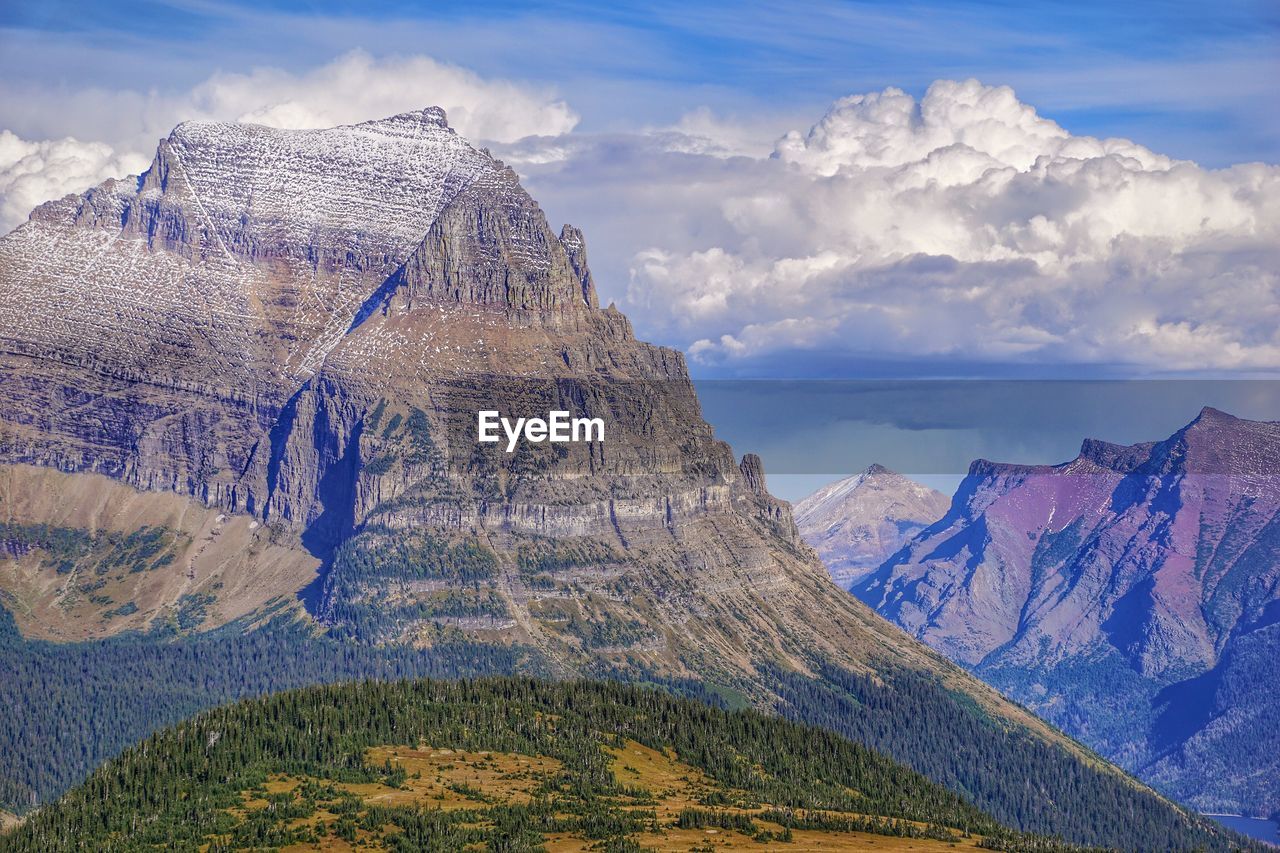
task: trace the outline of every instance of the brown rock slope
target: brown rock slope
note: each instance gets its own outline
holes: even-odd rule
[[[24,465],[0,466],[0,598],[27,637],[63,641],[100,638],[124,631],[173,627],[183,631],[211,627],[269,611],[297,609],[296,590],[314,580],[320,563],[287,532],[271,529],[244,515],[231,515],[174,493],[142,492],[102,475],[67,473]]]

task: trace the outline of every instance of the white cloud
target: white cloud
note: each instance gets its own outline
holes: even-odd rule
[[[1017,100],[1010,88],[940,80],[919,100],[896,89],[842,99],[807,134],[787,133],[767,161],[703,162],[705,179],[691,184],[687,166],[680,185],[704,188],[694,204],[702,233],[716,236],[695,244],[670,235],[634,251],[626,300],[638,323],[684,345],[696,360],[711,363],[758,360],[783,350],[835,351],[853,356],[1135,364],[1158,369],[1280,369],[1280,168],[1254,163],[1215,171],[1165,157],[1127,140],[1074,136]]]
[[[579,122],[576,114],[552,93],[502,80],[486,80],[466,69],[444,64],[425,56],[374,58],[361,51],[352,51],[325,65],[300,76],[273,69],[259,69],[247,74],[217,74],[191,92],[191,101],[197,115],[298,129],[349,124],[434,105],[444,108],[454,129],[472,140],[509,142],[531,135],[547,136],[568,133]]]
[[[147,166],[147,158],[130,154],[119,155],[108,145],[96,142],[82,142],[70,137],[59,140],[27,141],[6,130],[0,132],[0,233],[4,233],[23,220],[32,209],[45,201],[83,190],[99,182],[107,176],[136,173]]]
[[[428,106],[444,107],[452,127],[465,137],[480,142],[511,142],[526,136],[568,134],[578,123],[578,116],[550,90],[497,79],[485,79],[468,70],[421,56],[375,58],[361,51],[352,51],[301,75],[264,67],[248,73],[218,73],[187,92],[169,96],[153,93],[92,91],[61,95],[49,101],[49,108],[73,113],[105,137],[102,141],[80,142],[73,139],[26,141],[7,131],[0,138],[0,234],[21,223],[38,203],[146,168],[157,141],[183,120],[236,120],[289,128],[328,127],[379,118]],[[40,97],[24,97],[27,106]]]
[[[684,114],[671,128],[650,128],[649,133],[665,136],[668,150],[687,153],[706,154],[721,157],[746,156],[765,157],[772,151],[780,131],[786,124],[781,124],[775,115],[758,115],[745,118],[728,119],[718,115],[705,106]]]

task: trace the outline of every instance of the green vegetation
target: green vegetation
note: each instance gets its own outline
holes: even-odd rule
[[[186,633],[196,629],[208,618],[208,607],[215,603],[216,599],[212,594],[204,593],[185,594],[179,598],[175,620],[177,628],[180,632]]]
[[[406,460],[411,463],[425,463],[433,460],[439,453],[431,434],[430,422],[424,411],[413,407],[405,423],[405,436],[410,449]]]
[[[8,758],[0,774],[0,805],[22,813],[55,797],[120,750],[158,729],[220,702],[303,685],[366,677],[387,678],[548,672],[542,657],[531,649],[463,641],[455,628],[433,627],[430,650],[375,645],[378,638],[393,635],[400,622],[445,614],[497,613],[501,606],[484,576],[494,558],[476,541],[410,540],[401,544],[368,542],[404,559],[398,582],[442,583],[441,587],[406,605],[412,612],[363,593],[390,579],[374,565],[362,576],[359,559],[350,561],[330,583],[361,581],[324,616],[334,626],[331,637],[319,637],[302,625],[281,620],[255,632],[236,624],[202,636],[128,636],[102,642],[59,645],[21,640],[6,612],[0,616],[0,706],[0,753]],[[987,717],[970,697],[950,691],[925,673],[882,668],[877,678],[816,665],[817,677],[781,670],[763,672],[762,682],[781,696],[777,708],[793,720],[819,725],[884,754],[956,792],[1005,825],[1085,844],[1145,849],[1230,849],[1238,841],[1214,823],[1183,811],[1116,774],[1096,768],[1018,728]],[[606,671],[614,679],[651,682],[717,706],[743,704],[742,691],[694,682],[674,682],[636,666]],[[448,574],[478,578],[471,585],[434,576]],[[333,635],[376,642],[339,642]]]
[[[638,620],[620,617],[610,611],[602,610],[592,619],[584,619],[576,610],[569,622],[565,625],[565,629],[581,638],[585,647],[591,649],[630,647],[654,637],[654,632],[644,623]]]
[[[151,570],[166,566],[175,559],[174,549],[185,540],[185,534],[162,527],[143,527],[127,534],[110,531],[93,531],[42,524],[0,523],[0,551],[20,556],[31,551],[40,551],[42,567],[56,570],[59,574],[68,574],[76,570],[101,576],[122,569],[132,572]]]
[[[489,673],[547,672],[541,657],[532,650],[461,641],[456,632],[442,631],[429,651],[334,641],[282,620],[247,634],[238,624],[204,635],[172,639],[132,636],[78,645],[23,641],[6,612],[0,614],[0,702],[8,711],[0,717],[0,753],[8,757],[0,776],[0,806],[21,813],[52,799],[123,748],[155,731],[216,703],[292,687],[364,677],[465,676]],[[1006,825],[1089,844],[1131,848],[1230,849],[1237,839],[1211,822],[1184,812],[1120,777],[1094,768],[1025,732],[987,719],[973,702],[920,673],[884,671],[878,679],[830,669],[817,678],[779,670],[765,675],[783,698],[778,708],[788,717],[822,726],[895,759],[967,798]],[[741,693],[697,682],[671,682],[644,670],[611,670],[611,677],[647,681],[718,706],[743,704]]]
[[[363,468],[363,472],[372,476],[381,476],[390,471],[398,459],[398,455],[393,452],[383,452],[373,457]]]
[[[418,465],[426,464],[435,465],[442,462],[442,455],[432,435],[432,428],[429,416],[421,409],[411,407],[407,417],[399,412],[393,414],[378,433],[386,407],[386,400],[381,400],[370,415],[366,423],[367,431],[371,434],[378,434],[384,443],[390,443],[403,449],[403,454],[387,448],[373,457],[365,467],[366,471],[379,475],[386,473],[396,461],[402,458],[406,463]]]
[[[326,599],[332,603],[327,620],[333,637],[373,643],[395,640],[406,627],[435,618],[498,618],[506,616],[506,606],[490,587],[499,568],[496,553],[471,537],[449,541],[427,532],[409,534],[373,525],[342,544],[336,553],[326,581]],[[412,597],[386,595],[388,589],[404,582],[422,584]]]
[[[998,832],[982,838],[977,846],[984,849],[1002,851],[1009,853],[1105,853],[1109,848],[1085,848],[1067,844],[1056,838],[1041,836],[1030,836],[1016,833]]]
[[[876,749],[960,793],[1003,822],[1027,832],[1066,837],[1077,844],[1140,849],[1235,849],[1244,839],[1226,832],[1206,818],[1175,806],[1124,777],[1098,769],[1023,730],[990,720],[969,698],[950,691],[934,677],[910,670],[883,669],[876,678],[825,666],[819,680],[779,669],[773,672],[785,716],[824,727]]]
[[[333,571],[343,583],[359,584],[373,578],[387,577],[446,580],[465,584],[493,578],[497,572],[497,558],[494,552],[473,539],[456,542],[448,542],[430,533],[422,532],[410,534],[384,527],[370,526],[341,546],[335,556]]]
[[[131,615],[137,612],[139,608],[135,602],[130,601],[103,614],[103,618],[107,620]]]
[[[624,556],[598,540],[588,538],[555,540],[538,537],[528,537],[519,544],[517,551],[517,566],[523,576],[529,578],[545,574],[553,575],[560,572],[577,568],[605,566],[623,561]]]
[[[368,432],[373,433],[377,432],[386,408],[386,399],[379,399],[379,401],[368,417],[366,424],[366,428]]]
[[[932,839],[951,842],[959,839],[961,835],[937,823],[931,823],[921,826],[911,822],[891,818],[863,815],[852,816],[830,812],[814,811],[798,813],[791,809],[770,809],[761,814],[762,818],[776,823],[790,830],[803,829],[810,830],[871,833],[906,838]],[[986,829],[989,834],[1001,831]],[[1014,833],[1011,837],[1021,837]]]
[[[403,416],[399,413],[395,413],[388,422],[381,434],[384,439],[388,439],[391,435],[395,433],[403,421]]]
[[[68,644],[24,640],[18,633],[8,612],[0,609],[0,705],[6,712],[0,715],[0,808],[22,813],[63,793],[108,759],[157,730],[219,703],[305,685],[353,679],[475,675],[516,671],[542,672],[540,660],[528,649],[482,645],[444,636],[431,650],[404,648],[379,649],[317,637],[307,627],[281,618],[261,629],[247,632],[236,623],[213,632],[163,642],[156,636],[127,635],[102,641]]]
[[[780,841],[792,826],[953,840],[965,833],[1003,833],[1001,826],[950,792],[890,760],[830,733],[753,712],[728,712],[646,689],[606,682],[543,682],[527,679],[464,681],[369,682],[307,688],[209,711],[151,738],[106,765],[57,803],[35,813],[3,843],[11,850],[187,848],[238,849],[314,841],[320,830],[348,840],[377,838],[392,849],[458,849],[449,845],[486,844],[490,849],[535,850],[549,832],[573,833],[623,849],[630,835],[665,830],[655,810],[635,800],[614,774],[615,753],[634,743],[677,759],[722,786],[773,806],[759,818],[781,824]],[[366,803],[347,786],[364,783],[399,791],[409,778],[390,762],[370,763],[367,752],[386,744],[549,757],[559,763],[558,771],[544,775],[526,802],[502,802],[471,785],[460,810]],[[668,824],[669,829],[722,827],[756,837],[768,831],[742,812],[688,808]],[[883,817],[864,820],[836,811]]]

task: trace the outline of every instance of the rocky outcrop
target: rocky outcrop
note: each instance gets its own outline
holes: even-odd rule
[[[945,514],[950,502],[946,496],[875,463],[859,474],[825,486],[797,504],[794,511],[796,523],[805,542],[816,550],[836,583],[846,589],[879,566],[915,535]]]
[[[1075,460],[1055,467],[974,462],[947,515],[851,590],[896,623],[1103,752],[1205,810],[1268,814],[1280,801],[1280,771],[1274,746],[1280,622],[1280,424],[1241,420],[1207,407],[1193,422],[1165,441],[1125,447],[1089,439]]]
[[[139,179],[115,181],[37,209],[29,222],[0,241],[0,404],[5,411],[0,454],[7,459],[110,474],[145,489],[166,488],[231,507],[244,499],[237,486],[263,437],[301,384],[314,375],[367,303],[402,265],[447,204],[465,186],[499,167],[452,132],[437,109],[366,124],[320,131],[282,131],[240,124],[186,123],[161,142],[151,168]]]

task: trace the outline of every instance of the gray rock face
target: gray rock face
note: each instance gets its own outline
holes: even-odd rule
[[[1268,814],[1280,804],[1280,692],[1280,424],[1243,421],[1206,408],[1195,421],[1165,441],[1126,447],[1086,440],[1077,459],[1059,466],[1024,466],[975,461],[947,515],[851,590],[885,616],[1107,755],[1205,811]]]
[[[879,465],[873,465],[861,473],[828,485],[796,504],[794,511],[796,523],[804,540],[816,550],[836,583],[845,589],[877,568],[915,535],[944,515],[951,503],[946,496]]]
[[[249,499],[235,486],[253,462],[255,446],[300,384],[315,374],[369,300],[411,254],[443,209],[464,187],[484,178],[495,180],[502,168],[455,135],[434,109],[355,126],[321,131],[281,131],[249,125],[186,123],[161,142],[151,167],[141,178],[108,182],[84,194],[44,205],[0,243],[0,392],[7,427],[0,435],[4,457],[75,470],[98,470],[144,488],[166,488],[234,506]]]

